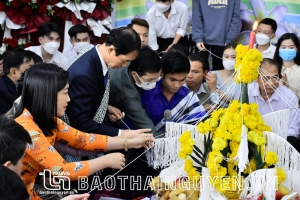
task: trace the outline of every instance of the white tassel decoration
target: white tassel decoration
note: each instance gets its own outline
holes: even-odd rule
[[[248,147],[247,130],[247,129],[244,124],[242,127],[242,129],[241,140],[237,155],[238,160],[239,176],[241,175],[241,171],[242,173],[246,167],[246,163],[247,165],[249,162],[248,155],[249,151]]]
[[[289,122],[290,109],[286,109],[284,110],[280,110],[275,112],[269,113],[263,116],[264,123],[271,127],[273,133],[275,133],[279,135],[285,139],[287,139],[287,133]]]

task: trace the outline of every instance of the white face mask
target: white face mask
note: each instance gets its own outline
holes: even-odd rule
[[[257,33],[259,34],[256,34],[256,41],[258,45],[265,45],[269,43],[270,42],[270,38],[266,35],[261,33]]]
[[[145,90],[150,90],[156,87],[156,82],[160,80],[162,78],[160,77],[155,81],[150,83],[144,82],[143,82],[139,76],[137,75],[139,74],[136,74],[139,79],[141,82],[141,84],[140,84],[136,82],[136,85],[141,88]]]
[[[48,52],[48,53],[53,55],[54,54],[58,51],[60,44],[61,43],[55,42],[49,42],[45,43],[43,39],[44,44],[42,45],[45,51]]]
[[[157,8],[159,12],[163,13],[169,9],[171,5],[172,4],[167,4],[169,5],[161,3],[156,3]]]
[[[79,42],[77,43],[73,43],[75,51],[78,53],[76,54],[79,54],[84,51],[84,50],[89,48],[90,44],[89,42]]]
[[[223,60],[222,63],[223,61],[223,65],[226,70],[230,71],[234,70],[235,62],[236,61],[230,60]]]

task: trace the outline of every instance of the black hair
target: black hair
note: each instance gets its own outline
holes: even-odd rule
[[[191,53],[188,58],[189,58],[189,60],[193,62],[194,61],[198,61],[202,63],[203,68],[203,72],[208,71],[209,69],[209,63],[208,59],[203,53],[199,52],[193,52],[195,53]]]
[[[54,64],[46,63],[37,63],[28,69],[25,75],[23,85],[21,100],[14,117],[18,117],[26,107],[33,117],[34,121],[42,131],[45,136],[49,136],[53,135],[53,131],[57,129],[57,124],[56,120],[57,114],[57,93],[65,87],[68,82],[68,72],[59,67]]]
[[[29,50],[27,50],[27,54],[31,57],[29,58],[32,58],[34,62],[34,64],[41,62],[43,62],[42,58],[34,52],[33,52]]]
[[[268,58],[263,58],[262,63],[261,61],[261,66],[266,63],[271,64],[269,65],[275,66],[278,70],[279,77],[281,80],[282,76],[281,71],[282,68],[280,64],[276,61],[272,59]]]
[[[132,28],[126,27],[122,27],[120,28],[113,29],[107,37],[105,41],[105,45],[107,46],[111,46],[112,45],[115,47],[116,51],[116,56],[121,55],[119,54],[126,55],[134,51],[139,51],[141,46],[141,40],[138,34]]]
[[[37,63],[42,63],[43,61],[41,57],[35,53],[31,51],[28,50],[27,52],[33,60],[35,65]],[[17,81],[17,85],[16,86],[18,91],[21,92],[23,87],[23,83],[25,74],[27,70],[23,72],[21,76]]]
[[[12,119],[10,119],[6,116],[1,114],[0,119],[0,165],[2,165],[8,161],[9,161],[14,165],[18,164],[17,163],[23,156],[24,155],[27,143],[31,144],[31,138],[28,132],[19,124]]]
[[[26,187],[21,179],[18,174],[8,168],[4,166],[0,165],[0,197],[1,197],[7,200],[25,200],[29,199],[29,195],[27,191]]]
[[[173,0],[160,0],[158,1],[165,2],[169,2],[170,1],[171,2]]]
[[[46,22],[48,23],[44,23],[39,26],[38,31],[38,36],[41,37],[48,36],[52,33],[50,32],[54,32],[58,33],[59,36],[62,37],[62,31],[60,27],[55,23],[51,22]]]
[[[274,34],[276,32],[277,28],[277,24],[275,20],[270,18],[264,18],[264,19],[260,21],[258,25],[262,24],[269,25],[270,25],[273,32]]]
[[[299,38],[293,33],[285,33],[279,38],[277,43],[276,48],[273,59],[279,63],[281,65],[283,65],[283,61],[281,57],[279,55],[279,50],[282,43],[285,40],[291,39],[295,45],[296,46],[297,52],[295,59],[294,57],[294,62],[298,65],[300,65],[300,56],[299,49],[300,51]]]
[[[181,44],[174,44],[169,50],[169,52],[177,52],[181,53],[185,56],[188,56],[188,48],[185,46]]]
[[[233,42],[234,43],[229,43],[225,45],[224,49],[223,54],[225,50],[228,49],[236,49],[237,45],[237,44]]]
[[[142,46],[140,52],[138,55],[135,60],[131,61],[129,66],[129,70],[137,72],[138,75],[141,76],[145,75],[147,73],[155,73],[159,72],[162,68],[161,60],[157,53],[148,46]]]
[[[68,33],[71,39],[74,37],[76,38],[77,34],[80,33],[88,33],[89,35],[89,31],[87,27],[87,26],[81,24],[77,24],[73,26],[68,30]]]
[[[164,54],[162,58],[162,71],[163,75],[169,74],[188,73],[189,73],[190,69],[190,63],[188,57],[179,52],[168,52]]]
[[[15,49],[17,50],[8,51],[10,52],[6,53],[3,59],[3,71],[5,75],[9,74],[11,68],[15,68],[19,69],[20,65],[21,65],[25,62],[27,62],[31,60],[30,54],[26,51],[21,49]]]
[[[127,25],[127,27],[131,28],[134,26],[132,25],[137,25],[145,27],[148,29],[149,29],[149,24],[145,19],[137,18],[133,18],[130,24]]]

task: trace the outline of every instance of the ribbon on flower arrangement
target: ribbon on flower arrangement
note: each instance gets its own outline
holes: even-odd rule
[[[0,11],[0,23],[1,27],[4,31],[3,39],[4,38],[12,38],[11,33],[11,29],[21,29],[25,27],[25,25],[21,24],[16,24],[9,19],[4,11]]]
[[[105,19],[101,21],[101,20],[96,21],[92,18],[90,18],[87,20],[87,24],[89,25],[92,30],[94,34],[94,35],[99,37],[103,34],[109,34],[109,31],[104,27],[110,28],[108,29],[112,29],[111,21],[112,23],[112,21],[110,16]]]

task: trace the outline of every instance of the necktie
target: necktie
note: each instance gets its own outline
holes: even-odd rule
[[[105,117],[107,110],[109,98],[110,86],[110,76],[111,70],[109,69],[107,73],[108,73],[108,76],[106,85],[104,94],[101,102],[99,108],[98,108],[94,117],[93,120],[98,123],[102,123]]]

